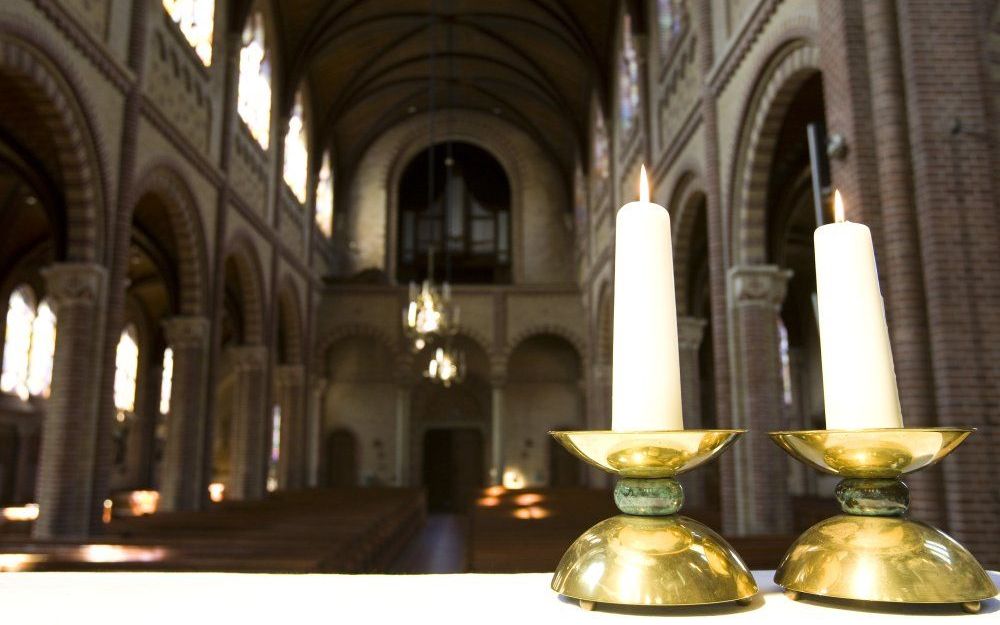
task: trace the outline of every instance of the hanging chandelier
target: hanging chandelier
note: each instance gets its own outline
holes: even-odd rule
[[[409,302],[403,312],[404,332],[414,352],[422,351],[430,342],[432,338],[449,336],[457,330],[458,308],[452,305],[449,282],[444,282],[440,294],[433,281],[434,269],[434,248],[428,250],[428,275],[419,288],[415,282],[410,282]]]
[[[424,373],[424,377],[441,384],[447,389],[454,383],[461,382],[465,373],[465,362],[464,353],[452,347],[450,341],[445,347],[439,347],[435,350],[434,357],[428,364],[427,369]]]

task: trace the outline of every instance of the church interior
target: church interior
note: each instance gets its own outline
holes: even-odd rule
[[[952,457],[909,478],[911,512],[962,542],[987,568],[1000,568],[1000,494],[995,477],[1000,428],[1000,3],[995,0],[302,0],[5,0],[0,9],[0,293],[3,346],[0,385],[0,571],[139,571],[489,573],[552,571],[574,537],[615,511],[611,477],[567,452],[549,431],[611,430],[615,346],[616,212],[637,198],[643,165],[656,203],[668,211],[684,429],[747,429],[747,434],[714,462],[683,477],[685,512],[725,536],[753,569],[773,569],[798,534],[837,511],[836,479],[795,462],[766,433],[826,428],[814,230],[833,221],[833,190],[842,193],[847,219],[870,227],[902,416],[907,427],[977,429]]]

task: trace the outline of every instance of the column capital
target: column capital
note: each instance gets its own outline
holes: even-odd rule
[[[41,273],[46,283],[46,291],[58,313],[58,307],[64,305],[84,304],[93,306],[98,303],[107,280],[107,272],[106,268],[96,263],[56,263],[42,269]]]
[[[679,345],[681,349],[697,350],[700,346],[702,342],[707,321],[701,318],[684,316],[680,316],[677,320]]]
[[[728,273],[730,293],[736,306],[767,306],[780,309],[786,294],[788,282],[792,275],[792,270],[783,269],[775,265],[741,265],[730,268]]]
[[[300,387],[304,385],[305,379],[305,369],[304,365],[298,364],[280,364],[274,368],[274,376],[275,384],[282,387]]]
[[[174,349],[183,348],[199,348],[208,345],[210,330],[210,322],[208,318],[199,316],[178,316],[164,320],[162,324],[168,345]]]
[[[268,351],[266,347],[259,345],[241,345],[226,347],[226,354],[231,360],[233,366],[238,370],[255,370],[264,369],[267,363],[268,355]]]

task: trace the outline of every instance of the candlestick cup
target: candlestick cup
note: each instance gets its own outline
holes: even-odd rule
[[[636,432],[602,431],[566,431],[549,433],[574,455],[618,478],[614,493],[615,504],[623,514],[605,520],[590,528],[572,544],[561,559],[550,585],[557,593],[578,600],[584,609],[592,609],[595,603],[656,606],[694,605],[732,602],[747,604],[758,589],[743,560],[723,538],[702,523],[677,514],[683,503],[683,491],[676,477],[716,458],[745,431],[741,430],[681,430]]]
[[[770,433],[772,440],[797,460],[816,469],[842,478],[835,493],[844,513],[824,520],[805,531],[788,550],[776,572],[775,580],[793,600],[804,594],[866,601],[908,603],[957,603],[969,612],[978,612],[981,601],[997,594],[996,586],[970,552],[942,531],[908,517],[909,493],[900,477],[935,464],[950,453],[974,431],[968,428],[888,428],[880,429],[791,431]]]

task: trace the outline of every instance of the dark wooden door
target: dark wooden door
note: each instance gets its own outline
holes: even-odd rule
[[[351,487],[358,486],[358,466],[357,441],[353,434],[346,430],[336,430],[327,435],[326,456],[328,469],[327,474],[327,484],[332,487]]]
[[[483,486],[483,444],[481,432],[470,428],[453,428],[449,429],[432,429],[425,432],[424,443],[423,482],[428,491],[428,506],[431,511],[440,512],[461,512],[466,511],[477,490]]]

